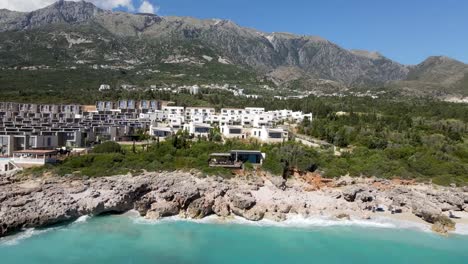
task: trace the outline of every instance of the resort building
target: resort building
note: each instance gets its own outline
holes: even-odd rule
[[[265,143],[280,143],[288,140],[289,135],[288,131],[285,130],[281,128],[270,128],[263,126],[260,128],[253,128],[251,132],[251,137],[256,138]]]
[[[198,137],[208,137],[210,133],[210,132],[213,128],[209,125],[207,124],[191,122],[185,125],[184,126],[184,130],[188,132],[191,136]]]
[[[224,138],[229,138],[246,139],[247,137],[246,129],[242,126],[225,125],[220,128],[222,134]]]
[[[166,138],[183,129],[194,137],[208,137],[214,128],[218,129],[224,139],[234,138],[243,139],[253,138],[266,143],[278,143],[288,140],[289,134],[287,129],[278,127],[282,123],[300,122],[307,118],[312,121],[312,114],[306,114],[289,110],[283,110],[267,111],[262,107],[232,108],[223,108],[218,112],[213,107],[193,107],[171,106],[166,102],[154,100],[97,101],[95,105],[57,104],[39,104],[4,102],[0,102],[0,156],[2,162],[0,167],[9,168],[18,162],[24,164],[25,161],[38,160],[34,164],[41,164],[51,161],[55,150],[66,147],[75,148],[83,148],[106,140],[121,141],[130,141],[135,134],[144,131],[153,137]],[[242,161],[246,155],[254,156],[259,154],[237,152],[237,158],[231,158],[235,161]]]
[[[253,165],[259,165],[263,164],[263,161],[266,157],[265,153],[259,151],[249,150],[232,150],[227,153],[213,153],[210,155],[209,166],[213,167],[234,168],[232,169],[242,168],[245,163],[249,163]]]

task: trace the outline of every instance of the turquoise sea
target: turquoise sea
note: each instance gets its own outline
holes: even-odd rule
[[[455,235],[445,238],[431,233],[408,229],[349,226],[283,227],[218,223],[204,223],[184,221],[163,221],[149,223],[128,215],[82,218],[78,221],[62,226],[39,230],[29,230],[8,238],[0,240],[0,264],[29,264],[110,263],[114,264],[153,263],[175,264],[180,263],[279,263],[283,264],[290,263],[432,263],[468,263],[468,236]]]

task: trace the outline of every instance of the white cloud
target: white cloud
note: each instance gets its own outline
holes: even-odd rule
[[[146,0],[144,1],[143,1],[138,10],[138,12],[143,13],[154,13],[158,11],[159,9],[160,8],[152,4]]]
[[[0,0],[0,9],[4,8],[6,9],[18,11],[30,11],[45,7],[57,1],[58,0]],[[97,6],[104,9],[111,9],[119,7],[126,8],[127,10],[132,12],[136,10],[131,0],[86,0],[93,3]],[[148,5],[152,7],[154,12],[155,7],[145,0],[142,5],[145,4],[145,9],[148,9]],[[73,1],[77,2],[82,0],[67,0],[69,1]]]

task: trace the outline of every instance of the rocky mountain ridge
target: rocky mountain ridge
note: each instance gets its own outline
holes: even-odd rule
[[[348,87],[371,87],[395,84],[400,87],[399,81],[404,81],[405,87],[424,86],[427,81],[431,83],[429,93],[441,86],[449,93],[453,87],[455,92],[468,93],[465,83],[468,66],[460,62],[454,67],[445,65],[454,63],[446,60],[433,61],[431,58],[417,66],[407,66],[391,60],[376,52],[348,50],[320,37],[296,35],[287,33],[266,33],[240,26],[229,20],[209,19],[204,20],[187,17],[162,17],[155,15],[105,11],[87,2],[74,2],[60,1],[50,6],[28,13],[15,12],[4,10],[0,10],[0,38],[5,44],[0,46],[0,65],[12,65],[17,64],[32,65],[55,58],[49,63],[73,65],[77,62],[95,64],[111,63],[121,65],[130,61],[145,65],[160,64],[170,56],[188,57],[203,60],[204,56],[220,59],[212,62],[234,65],[247,70],[251,69],[280,85],[291,81],[300,80],[309,85],[317,84],[321,80],[327,80]],[[448,77],[441,83],[434,71]]]

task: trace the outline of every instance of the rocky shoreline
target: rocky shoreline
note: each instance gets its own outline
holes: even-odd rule
[[[176,172],[148,173],[137,176],[128,175],[82,180],[73,180],[55,177],[21,180],[6,178],[0,180],[0,236],[7,236],[26,228],[43,227],[75,220],[81,216],[122,213],[135,209],[148,220],[178,215],[182,217],[195,219],[213,215],[222,217],[239,216],[252,221],[267,219],[275,221],[284,221],[290,213],[304,217],[329,216],[339,219],[371,219],[376,216],[386,216],[431,224],[434,231],[443,234],[455,230],[457,224],[468,224],[468,188],[444,187],[368,178],[356,179],[344,177],[315,191],[311,189],[310,183],[301,179],[293,179],[285,181],[278,177],[268,176],[228,179],[212,177],[206,178],[196,177],[196,173]]]

